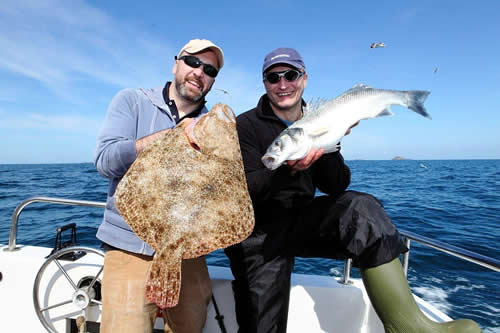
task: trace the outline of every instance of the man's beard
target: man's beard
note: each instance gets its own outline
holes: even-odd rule
[[[203,93],[203,89],[200,89],[200,93],[197,95],[193,96],[189,94],[188,94],[187,90],[185,86],[185,81],[176,78],[175,83],[176,89],[182,98],[191,102],[196,103],[197,103],[204,98],[207,93],[207,92]],[[197,82],[201,85],[201,84],[198,80],[194,80]],[[186,78],[187,81],[191,78]]]

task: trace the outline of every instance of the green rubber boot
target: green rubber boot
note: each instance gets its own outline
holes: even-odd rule
[[[480,333],[481,329],[474,321],[467,319],[462,319],[441,323],[434,322],[422,313],[412,295],[398,257],[391,262],[372,268],[362,270],[362,278],[369,297],[374,308],[384,326],[386,333]]]

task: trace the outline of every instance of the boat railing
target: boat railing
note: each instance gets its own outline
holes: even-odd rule
[[[406,240],[406,244],[409,250],[411,241],[412,240],[440,251],[476,264],[490,269],[496,271],[500,271],[500,260],[489,257],[458,247],[423,236],[416,234],[412,232],[399,229],[400,232]],[[403,261],[405,273],[408,271],[409,251],[404,254],[404,261]]]
[[[25,200],[16,207],[12,216],[11,220],[11,224],[9,236],[9,242],[8,247],[4,250],[9,251],[14,251],[16,248],[17,235],[19,216],[25,207],[33,203],[38,202],[42,202],[46,203],[67,205],[78,206],[84,206],[101,208],[105,208],[105,202],[90,201],[82,200],[76,200],[64,198],[46,197],[41,196],[37,197],[32,197]]]
[[[402,262],[405,275],[408,275],[408,269],[410,252],[411,242],[412,240],[416,242],[427,246],[450,255],[498,272],[500,271],[500,260],[499,260],[473,252],[468,250],[426,237],[406,230],[398,229],[405,240],[406,245],[409,250],[403,256],[403,262]],[[352,267],[352,259],[346,259],[344,265],[344,275],[341,282],[345,284],[349,284],[351,265]]]
[[[500,270],[500,260],[485,256],[465,249],[442,242],[419,235],[412,232],[399,229],[400,232],[405,239],[406,246],[410,249],[411,241],[414,241],[450,255],[490,269],[499,272]],[[24,201],[16,207],[12,217],[9,239],[9,244],[5,251],[14,251],[16,247],[17,234],[19,217],[25,207],[32,203],[41,202],[55,204],[83,206],[102,208],[106,207],[104,202],[91,201],[49,197],[33,197]],[[352,259],[346,259],[344,266],[344,275],[341,281],[345,284],[349,284],[352,263]],[[405,274],[407,274],[408,268],[410,251],[407,251],[403,257],[403,266]]]

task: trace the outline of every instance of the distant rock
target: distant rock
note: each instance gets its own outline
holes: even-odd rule
[[[396,156],[391,159],[393,160],[408,160],[410,159],[400,156]]]

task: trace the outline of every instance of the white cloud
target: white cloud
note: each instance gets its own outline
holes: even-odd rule
[[[74,0],[70,1],[52,0],[41,3],[37,1],[5,1],[0,8],[0,46],[0,69],[37,81],[63,99],[78,103],[81,96],[78,90],[80,84],[87,82],[91,85],[104,84],[119,87],[149,87],[164,83],[171,75],[172,58],[177,52],[177,47],[172,47],[173,42],[164,40],[153,33],[147,31],[141,22],[122,21],[83,1]],[[253,82],[249,74],[229,65],[228,60],[215,86],[230,91],[232,102],[236,101],[245,108],[254,106],[258,97],[263,90],[261,81]],[[253,75],[257,78],[258,70]]]
[[[175,27],[169,29],[171,39],[166,39],[159,29],[153,30],[138,18],[124,20],[119,15],[113,16],[104,9],[93,7],[91,2],[76,0],[50,0],[44,1],[4,0],[0,9],[0,74],[2,78],[0,85],[0,128],[6,137],[14,135],[23,138],[36,138],[34,142],[42,147],[50,147],[56,141],[61,151],[73,151],[75,161],[90,159],[95,145],[95,138],[102,124],[105,110],[113,94],[119,89],[127,87],[157,87],[172,78],[171,69],[174,62],[174,56],[185,41],[176,39]],[[231,59],[226,59],[226,63],[213,87],[228,91],[230,96],[213,89],[207,98],[210,107],[219,102],[226,103],[238,114],[255,106],[264,90],[259,75],[259,68],[249,68],[239,63],[231,63]],[[25,153],[33,150],[34,140],[16,140],[16,155],[4,158],[4,162],[47,162],[60,161],[62,157],[51,151],[37,156]]]
[[[155,63],[149,60],[171,50],[159,41],[148,40],[142,32],[130,31],[135,24],[124,26],[101,10],[91,7],[82,1],[64,1],[52,0],[41,5],[38,1],[15,1],[2,4],[0,8],[0,44],[2,48],[0,55],[0,68],[39,81],[60,95],[67,95],[78,81],[86,79],[96,80],[100,82],[125,87],[142,80],[153,73],[157,76],[161,75],[158,70],[162,58]],[[141,53],[135,51],[141,49]]]
[[[21,117],[7,113],[7,112],[0,110],[0,114],[2,117],[2,122],[0,122],[0,128],[12,130],[42,130],[53,133],[58,132],[66,132],[97,135],[103,119],[94,119],[80,116],[68,115],[46,115],[35,113],[26,114]]]

